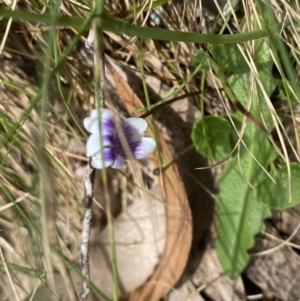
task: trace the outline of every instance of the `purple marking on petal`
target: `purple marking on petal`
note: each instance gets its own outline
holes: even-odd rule
[[[126,120],[121,123],[122,133],[125,137],[128,142],[129,143],[133,142],[140,141],[142,136],[141,133],[138,128],[137,128],[131,123]],[[119,136],[118,130],[117,128],[117,133]],[[131,119],[136,119],[134,118],[133,118]]]
[[[143,159],[150,156],[153,152],[155,150],[156,144],[155,140],[153,138],[147,137],[143,137],[141,141],[135,148],[133,151],[133,155],[135,159]]]
[[[103,135],[107,133],[113,134],[114,132],[114,118],[113,114],[110,110],[106,109],[102,109],[100,110],[101,114],[101,119]],[[93,110],[91,116],[84,119],[84,126],[88,132],[99,135],[99,123],[98,112],[97,110]]]
[[[116,158],[116,156],[113,150],[111,149],[113,148],[106,148],[104,149],[104,153],[105,163],[106,161],[108,165],[109,164],[108,166],[112,165],[114,162]]]
[[[114,164],[113,163],[112,168],[119,168],[123,166],[125,162],[125,159],[119,155],[117,153],[116,158]]]
[[[142,138],[142,136],[138,129],[131,124],[131,122],[127,122],[127,120],[121,123],[121,127],[116,129],[116,132],[113,143],[113,148],[116,154],[118,154],[125,159],[132,158],[133,158],[133,152],[137,146],[138,145],[139,145]]]
[[[113,114],[110,110],[106,109],[102,109],[101,112],[101,119],[103,130],[107,132],[114,132],[115,128],[114,118]]]
[[[120,139],[117,135],[114,140],[113,147],[114,150],[116,154],[118,154],[125,159],[133,159],[134,157],[133,153],[136,148],[140,143],[140,141],[137,141],[129,143],[129,142],[125,137],[121,138]]]
[[[148,126],[147,122],[142,118],[137,118],[131,117],[133,118],[129,118],[124,121],[123,122],[122,127],[124,123],[125,124],[129,124],[133,127],[141,134],[143,134],[146,130]]]
[[[110,148],[105,148],[103,152],[104,154],[104,166],[103,166],[102,157],[102,153],[100,152],[96,153],[92,158],[91,163],[92,166],[97,169],[101,169],[104,167],[106,167],[110,166],[114,163],[115,159],[115,155],[112,149]]]
[[[112,133],[105,133],[102,137],[103,141],[103,145],[106,146],[111,146],[113,144],[113,140],[114,136]]]
[[[88,138],[86,146],[86,156],[89,157],[93,156],[94,155],[99,152],[100,152],[101,147],[100,142],[100,137],[96,134],[90,134],[92,135]],[[113,138],[111,135],[107,135],[103,137],[102,147],[107,147],[112,145]]]

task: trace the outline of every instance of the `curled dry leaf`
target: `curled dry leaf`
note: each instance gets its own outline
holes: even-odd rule
[[[165,242],[166,224],[164,204],[157,201],[151,202],[151,209],[156,213],[154,218],[149,211],[149,201],[146,197],[137,200],[115,219],[114,228],[115,242],[118,271],[119,286],[120,294],[123,295],[142,285],[152,273],[161,255]],[[109,297],[113,297],[113,282],[110,259],[111,249],[107,228],[97,234],[94,227],[91,234],[95,238],[92,238],[93,243],[90,249],[90,268],[91,278],[98,288]]]
[[[171,290],[179,279],[185,268],[189,255],[192,239],[192,219],[187,197],[181,178],[180,178],[176,164],[174,164],[161,175],[159,180],[159,184],[166,212],[166,239],[164,248],[159,261],[151,277],[140,287],[129,294],[129,301],[157,301]],[[128,111],[131,112],[144,107],[142,103],[130,87],[116,71],[109,64],[109,69],[113,76],[117,90]],[[167,163],[173,159],[169,148],[166,142],[160,133],[157,133],[159,147],[161,154],[161,162],[156,151],[152,158],[155,166]],[[149,132],[153,134],[154,129],[150,126]]]

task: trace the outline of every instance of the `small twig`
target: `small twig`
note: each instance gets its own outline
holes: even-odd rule
[[[83,202],[85,210],[83,222],[82,232],[81,255],[82,274],[88,282],[90,280],[89,265],[89,247],[90,233],[92,217],[93,190],[94,184],[95,173],[95,169],[91,165],[89,160],[87,173],[84,184],[85,190],[85,197]],[[90,293],[90,289],[88,286],[86,281],[84,281],[82,286],[82,290],[80,296],[80,301],[85,301]]]

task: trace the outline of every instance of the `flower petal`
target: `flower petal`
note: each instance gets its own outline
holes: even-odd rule
[[[88,157],[92,157],[91,163],[94,168],[101,168],[111,166],[114,168],[118,168],[122,166],[127,158],[143,159],[151,155],[155,149],[156,143],[152,138],[142,137],[147,128],[147,122],[141,118],[129,118],[121,123],[119,127],[116,128],[113,114],[110,110],[101,108],[100,110],[94,110],[91,112],[91,116],[84,119],[84,126],[91,134],[87,141],[86,148],[86,153]],[[101,119],[102,141],[102,146],[100,142],[100,129],[99,120]],[[102,117],[98,118],[99,111]],[[102,162],[102,157],[104,154],[104,162]]]
[[[117,154],[116,157],[114,164],[113,163],[112,168],[119,168],[123,166],[125,162],[125,159],[121,156]]]
[[[136,118],[132,118],[132,120],[129,122],[126,120],[121,123],[121,128],[116,128],[116,131],[113,142],[113,148],[115,152],[115,153],[126,159],[134,157],[132,153],[136,146],[140,144],[142,138],[142,134],[140,132],[136,127],[131,124],[131,122],[137,124],[133,119],[138,119]],[[145,129],[144,124],[140,124],[144,127]]]
[[[100,111],[101,115],[102,131],[107,133],[111,133],[114,132],[114,118],[113,114],[110,110],[106,109],[101,109]],[[99,134],[99,125],[98,110],[93,110],[90,117],[85,118],[83,122],[85,127],[88,132],[96,134]]]
[[[121,123],[121,126],[122,132],[117,129],[117,134],[120,138],[120,135],[124,135],[129,144],[132,142],[136,142],[141,140],[142,135],[143,131],[142,133],[139,128],[135,126],[140,122],[135,122],[134,119],[139,119],[137,118],[129,118]],[[144,123],[142,124],[140,123],[144,128]]]
[[[153,152],[156,146],[156,143],[154,139],[149,137],[143,137],[141,141],[135,148],[133,151],[133,157],[136,159],[143,159],[150,156]]]
[[[96,153],[91,159],[91,164],[94,168],[99,169],[103,169],[101,168],[110,166],[114,163],[115,159],[115,155],[112,149],[110,148],[106,148],[103,150],[104,156],[104,166],[103,166],[102,157],[102,153],[100,152]]]
[[[141,134],[143,134],[146,130],[148,126],[147,122],[142,118],[135,118],[131,117],[133,118],[129,118],[122,122],[128,124],[129,124],[133,127]],[[123,128],[123,125],[122,126]]]
[[[114,117],[113,112],[108,109],[101,109],[101,119],[102,125],[105,131],[106,129],[107,131],[115,128]]]
[[[94,155],[99,152],[100,152],[101,147],[100,143],[100,139],[99,135],[95,134],[92,134],[88,139],[86,145],[86,156],[89,157],[93,156]],[[107,147],[112,145],[112,136],[108,135],[106,135],[101,138],[103,138],[102,147]]]
[[[97,118],[98,116],[98,109],[94,109],[91,113],[91,117],[93,118]]]
[[[88,132],[92,133],[93,128],[94,128],[97,123],[97,118],[93,117],[88,117],[83,120],[83,124],[85,128]]]

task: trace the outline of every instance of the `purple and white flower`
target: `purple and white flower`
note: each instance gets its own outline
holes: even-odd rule
[[[100,169],[106,167],[120,168],[128,159],[143,159],[151,155],[156,147],[156,143],[154,139],[147,137],[142,137],[147,128],[147,122],[141,118],[129,118],[121,122],[117,128],[113,113],[110,110],[101,108],[100,111],[101,115],[101,119],[98,117],[98,110],[93,110],[91,116],[84,119],[84,126],[91,135],[87,140],[86,149],[86,153],[87,157],[92,157],[91,164],[94,168]],[[100,127],[99,120],[101,120],[102,144],[102,149],[101,151],[100,138]],[[104,156],[104,160],[102,160],[102,155]]]

